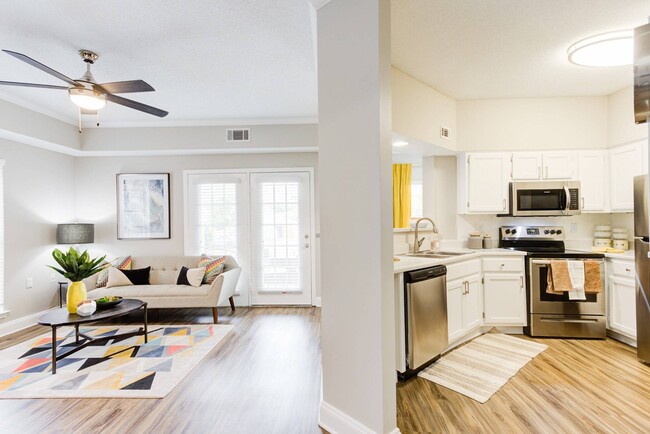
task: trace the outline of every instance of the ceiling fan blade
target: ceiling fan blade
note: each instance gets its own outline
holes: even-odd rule
[[[128,93],[145,92],[156,91],[153,87],[144,81],[142,80],[132,80],[128,81],[120,81],[118,82],[102,83],[98,85],[107,92],[112,94],[121,93]]]
[[[23,87],[41,88],[54,89],[68,90],[69,88],[65,86],[61,86],[45,84],[29,83],[20,82],[4,81],[0,81],[0,85],[18,86]]]
[[[18,59],[23,61],[59,79],[64,81],[73,86],[79,86],[79,84],[72,79],[59,72],[54,70],[43,64],[23,54],[7,50],[1,50],[7,53]]]
[[[110,101],[114,103],[118,104],[137,110],[160,117],[165,117],[168,113],[168,112],[145,104],[128,99],[118,96],[110,94],[106,94],[106,98]]]

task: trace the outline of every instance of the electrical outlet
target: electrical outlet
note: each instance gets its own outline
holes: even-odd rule
[[[50,276],[50,283],[55,283],[56,281],[56,277],[55,273],[51,273]]]
[[[33,286],[33,279],[32,277],[28,277],[26,280],[26,288],[32,288]]]

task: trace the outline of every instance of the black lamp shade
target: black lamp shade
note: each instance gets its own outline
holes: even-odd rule
[[[71,224],[57,224],[56,239],[57,244],[79,244],[94,243],[94,224],[76,223]]]

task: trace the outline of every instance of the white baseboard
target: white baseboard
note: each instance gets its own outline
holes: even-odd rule
[[[37,324],[39,317],[52,310],[58,308],[51,308],[46,310],[22,317],[8,322],[0,323],[0,338],[5,336],[19,331],[28,328]]]
[[[324,401],[321,400],[319,418],[319,426],[332,434],[378,434],[360,422],[333,406]],[[400,430],[396,428],[389,434],[400,434]]]
[[[321,307],[321,297],[314,297],[312,301],[312,305],[316,307]]]
[[[607,336],[618,341],[622,342],[635,348],[637,348],[637,341],[634,339],[626,336],[622,334],[609,329],[607,329]]]

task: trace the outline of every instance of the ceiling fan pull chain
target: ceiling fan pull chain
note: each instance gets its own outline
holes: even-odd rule
[[[78,131],[81,135],[82,131],[82,120],[81,109],[79,106],[78,113]]]

